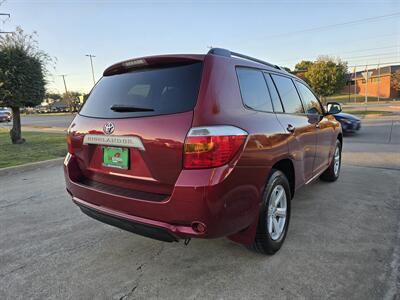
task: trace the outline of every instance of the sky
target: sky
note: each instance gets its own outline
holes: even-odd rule
[[[365,1],[353,0],[342,1],[338,0],[274,1],[75,1],[22,1],[0,0],[0,13],[11,13],[11,18],[1,17],[0,31],[12,31],[20,25],[26,33],[37,32],[39,47],[57,60],[49,69],[47,89],[52,92],[64,92],[64,87],[61,74],[65,74],[66,83],[69,91],[89,92],[93,85],[90,61],[86,54],[92,54],[96,56],[93,60],[96,80],[100,79],[105,68],[112,64],[122,60],[149,55],[173,53],[207,53],[209,46],[225,48],[293,69],[294,65],[301,60],[314,60],[321,55],[328,55],[338,57],[347,62],[352,72],[355,64],[358,70],[365,69],[365,63],[375,67],[377,63],[400,63],[400,0]]]

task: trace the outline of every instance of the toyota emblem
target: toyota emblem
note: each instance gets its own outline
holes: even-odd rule
[[[105,134],[112,134],[114,132],[115,126],[112,122],[108,122],[104,125],[103,130]]]

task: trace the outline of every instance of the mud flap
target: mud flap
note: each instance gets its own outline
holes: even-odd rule
[[[227,238],[237,243],[239,243],[245,245],[251,245],[254,241],[257,229],[257,228],[259,216],[258,213],[255,219],[251,225],[239,232],[229,236]]]

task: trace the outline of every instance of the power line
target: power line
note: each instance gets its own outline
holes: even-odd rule
[[[325,55],[332,56],[341,56],[337,54],[344,53],[350,53],[363,52],[372,50],[387,49],[393,48],[397,48],[400,46],[391,46],[387,47],[380,47],[365,49],[361,49],[343,52],[335,53],[328,53]],[[281,63],[279,64],[289,64],[293,62],[297,62],[303,60],[315,60],[313,59],[305,59],[303,55],[303,57],[300,57],[288,59],[277,59],[276,61]],[[312,55],[308,55],[308,57],[312,56],[316,57],[320,55],[318,54],[314,54]],[[396,34],[384,35],[387,36],[399,35],[397,32]],[[381,37],[383,36],[378,36],[378,38]],[[377,37],[373,37],[374,39]],[[363,41],[365,40],[364,38]]]
[[[336,53],[328,53],[327,55],[329,56],[338,57],[345,60],[349,59],[350,60],[354,58],[359,58],[368,57],[379,56],[383,55],[384,56],[389,55],[396,54],[399,52],[397,51],[394,51],[390,52],[382,53],[366,54],[358,56],[346,56],[342,57]],[[387,47],[379,47],[366,49],[362,49],[344,52],[338,52],[341,53],[352,53],[369,51],[374,50],[384,49],[399,48],[399,46],[389,46]],[[312,61],[316,59],[306,59],[303,57],[299,57],[294,59],[280,60],[276,60],[279,62],[285,64],[289,64],[295,62],[299,62],[303,60],[310,60]],[[317,56],[319,55],[315,55],[313,56]]]
[[[349,51],[339,52],[340,53],[349,53],[360,52],[364,52],[372,50],[376,50],[387,49],[396,48],[400,47],[396,45],[394,46],[380,47],[365,49]]]
[[[394,17],[400,15],[400,12],[395,12],[397,13],[393,13],[379,16],[366,18],[340,23],[332,24],[316,27],[308,28],[306,29],[289,32],[277,34],[272,35],[264,37],[265,38],[280,37],[285,36],[302,33],[306,33],[316,31],[329,29],[333,27],[350,25],[360,23],[375,21],[377,20],[391,18],[389,17]]]
[[[357,56],[349,57],[343,57],[343,59],[347,59],[360,58],[370,57],[379,56],[384,56],[389,55],[396,54],[399,52],[395,51],[397,52],[390,52],[382,53],[378,53],[366,55]]]
[[[352,65],[348,66],[348,68],[357,67],[365,67],[367,65],[371,65],[371,66],[375,65],[379,65],[382,66],[387,65],[400,64],[400,61],[394,61],[392,62],[388,62],[384,63],[380,62],[376,63],[368,63],[364,64]]]
[[[398,54],[397,56],[384,57],[382,58],[380,57],[367,59],[365,58],[356,59],[350,60],[351,62],[356,61],[356,62],[359,61],[365,61],[366,63],[370,63],[372,61],[379,61],[377,62],[390,59],[399,59],[399,58]]]

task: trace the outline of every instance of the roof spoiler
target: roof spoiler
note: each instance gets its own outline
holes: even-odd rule
[[[104,76],[107,76],[129,72],[135,69],[140,69],[177,64],[181,64],[190,63],[198,61],[201,61],[200,56],[192,55],[160,55],[158,56],[151,56],[132,59],[126,60],[115,64],[107,68],[103,73]]]

